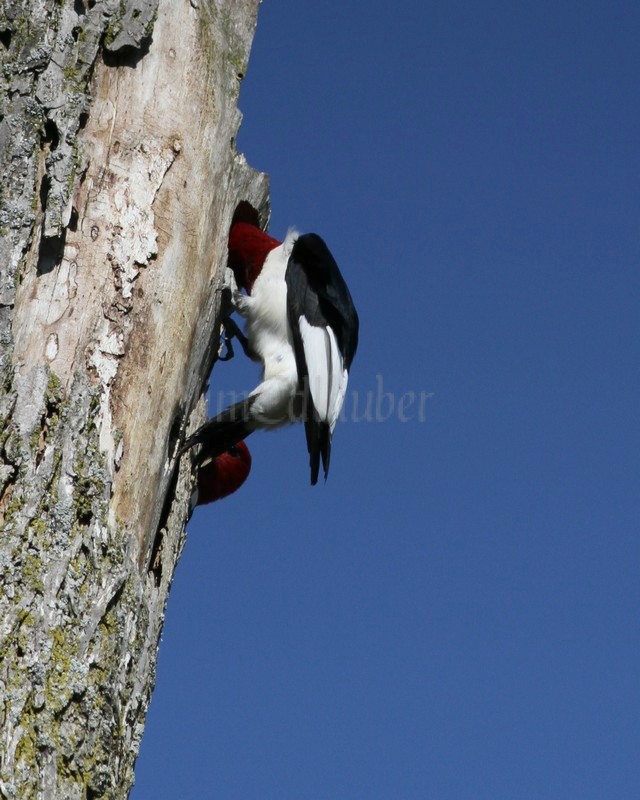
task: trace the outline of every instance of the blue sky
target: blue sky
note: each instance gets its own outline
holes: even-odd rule
[[[251,437],[254,465],[249,480],[237,495],[195,512],[169,601],[155,688],[132,799],[299,800],[627,800],[640,792],[640,699],[639,462],[640,114],[638,107],[640,8],[632,2],[378,2],[268,0],[262,5],[249,70],[239,99],[244,119],[238,143],[251,164],[272,176],[272,234],[281,238],[290,224],[325,237],[349,284],[361,318],[360,348],[353,366],[345,421],[336,430],[329,481],[311,489],[302,428]],[[256,366],[238,359],[215,370],[210,391],[251,389],[258,381]],[[422,416],[416,403],[399,418],[398,400],[409,391],[426,397]],[[363,420],[368,392],[374,420]]]

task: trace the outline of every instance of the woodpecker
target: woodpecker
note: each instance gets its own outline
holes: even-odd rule
[[[236,491],[246,480],[251,469],[251,456],[248,448],[244,441],[239,441],[217,456],[208,458],[204,456],[199,468],[196,487],[191,498],[190,506],[192,511],[198,505],[204,505],[226,497]]]
[[[229,240],[229,262],[239,288],[232,296],[235,308],[245,319],[249,353],[263,364],[262,382],[244,399],[210,420],[185,442],[180,453],[201,442],[208,453],[218,453],[258,429],[273,429],[292,422],[304,421],[312,485],[317,483],[321,460],[325,479],[328,474],[333,432],[344,401],[350,367],[357,348],[359,320],[348,288],[332,255],[323,240],[314,233],[301,235],[291,230],[282,243],[245,221],[232,224]]]

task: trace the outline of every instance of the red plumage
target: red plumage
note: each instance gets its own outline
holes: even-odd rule
[[[229,266],[233,269],[238,287],[250,293],[254,283],[260,272],[267,256],[270,251],[279,246],[281,242],[265,233],[259,228],[249,223],[238,221],[231,226],[229,237]]]
[[[197,479],[197,493],[196,506],[210,503],[232,494],[244,483],[249,474],[251,467],[251,455],[244,441],[239,441],[236,445],[202,465],[199,469]]]

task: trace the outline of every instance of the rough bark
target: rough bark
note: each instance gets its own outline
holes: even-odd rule
[[[228,227],[238,204],[248,204],[264,222],[267,211],[267,178],[249,169],[234,145],[240,118],[236,103],[255,25],[257,0],[4,0],[0,5],[0,484],[0,798],[126,798],[154,680],[158,641],[170,582],[181,550],[192,476],[185,457],[176,483],[172,457],[178,437],[204,416],[203,392],[217,342]]]

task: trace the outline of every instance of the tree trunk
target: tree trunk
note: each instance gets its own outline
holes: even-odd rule
[[[175,481],[174,450],[180,436],[204,417],[203,389],[217,346],[228,228],[238,205],[265,221],[268,183],[234,149],[240,114],[235,107],[255,25],[258,0],[0,0],[0,181],[0,521],[0,798],[124,798],[128,794],[153,682],[165,602],[181,548],[192,479],[187,456]]]

